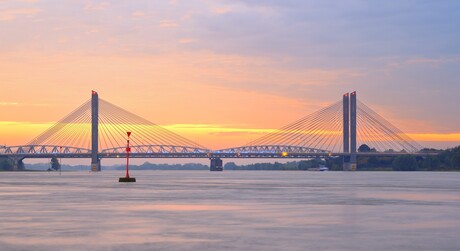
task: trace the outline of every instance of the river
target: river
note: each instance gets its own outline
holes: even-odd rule
[[[138,179],[136,183],[119,183],[117,178],[125,174],[121,171],[104,171],[99,173],[83,172],[63,172],[61,176],[56,172],[0,172],[0,250],[266,250],[429,250],[460,250],[460,172],[335,172],[273,171],[229,171],[219,172],[197,171],[135,171],[130,174]]]

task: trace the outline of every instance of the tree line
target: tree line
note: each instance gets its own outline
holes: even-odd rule
[[[371,170],[402,171],[460,171],[460,146],[444,150],[431,149],[427,148],[420,151],[423,152],[436,152],[439,154],[435,156],[426,156],[400,155],[396,157],[358,157],[357,162],[358,166],[358,170],[366,170],[373,171]],[[364,144],[358,148],[358,152],[373,152],[376,150]],[[329,164],[337,170],[341,169],[341,162],[336,159]]]
[[[364,171],[460,171],[460,146],[445,150],[427,149],[423,149],[422,152],[438,152],[439,154],[435,156],[425,156],[401,155],[394,157],[378,157],[374,156],[368,157],[357,157],[357,170]],[[317,168],[320,166],[325,166],[332,170],[339,171],[343,169],[343,157],[330,157],[323,159],[321,158],[283,163],[276,162],[274,163],[258,163],[246,165],[237,165],[233,162],[229,162],[224,165],[224,169],[229,170],[307,170],[313,168]],[[370,148],[368,145],[363,144],[358,148],[358,152],[377,152],[374,148]],[[392,153],[392,150],[387,151]]]
[[[357,157],[358,170],[363,171],[460,171],[460,146],[445,150],[427,149],[423,149],[422,152],[438,152],[439,154],[435,156],[424,156],[402,155],[395,157],[378,157],[374,156],[368,157]],[[238,165],[233,162],[227,162],[224,166],[224,170],[306,170],[322,166],[326,166],[331,170],[342,170],[343,160],[341,157],[330,157],[328,158],[321,158],[283,163],[276,162],[274,163],[259,163],[244,165]],[[141,165],[132,167],[132,169],[145,170],[205,170],[210,168],[208,166],[200,164],[176,164],[172,165],[160,164],[155,164],[147,162]],[[5,157],[0,157],[0,171],[13,171],[13,164],[11,160]],[[49,170],[59,170],[60,164],[56,158],[52,158],[49,165]],[[372,152],[376,150],[366,145],[362,145],[358,148],[358,152]],[[124,168],[120,166],[119,169]]]

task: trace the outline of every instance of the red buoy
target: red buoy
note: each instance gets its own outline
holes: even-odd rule
[[[127,140],[126,154],[127,158],[126,167],[126,175],[125,177],[121,177],[119,178],[119,182],[136,182],[136,179],[132,177],[129,176],[129,158],[131,150],[129,142],[130,142],[130,138],[131,132],[127,132],[128,139]]]

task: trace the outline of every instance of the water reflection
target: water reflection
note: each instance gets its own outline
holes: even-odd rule
[[[217,174],[198,171],[139,171],[132,174],[139,180],[136,184],[119,184],[117,172],[105,172],[94,174],[85,172],[65,173],[60,176],[48,173],[0,173],[0,250],[221,250],[460,250],[458,238],[460,234],[460,173],[385,173],[243,172],[229,171]]]
[[[207,204],[209,205],[201,204],[203,205],[189,204],[140,204],[133,206],[128,206],[121,209],[132,211],[211,211],[236,210],[240,210],[244,207],[240,207],[229,205],[213,205]]]

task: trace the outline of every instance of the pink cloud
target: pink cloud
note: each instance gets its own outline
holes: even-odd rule
[[[19,0],[20,2],[31,3],[36,3],[40,1],[38,0]]]
[[[84,9],[88,11],[95,11],[102,10],[106,10],[110,4],[107,2],[103,2],[99,3],[90,3],[86,4]]]
[[[42,11],[41,9],[31,8],[26,8],[22,9],[18,9],[6,10],[0,11],[0,21],[10,21],[15,19],[19,16],[23,16],[27,18],[30,18],[34,16],[38,13]]]
[[[227,6],[223,7],[220,7],[214,8],[210,11],[213,13],[218,14],[224,14],[232,11],[233,9],[231,7]]]
[[[192,43],[197,41],[196,39],[190,38],[181,38],[179,41],[179,43],[184,44]]]
[[[161,27],[168,28],[180,26],[174,21],[170,20],[162,20],[161,19],[160,24],[159,26]]]
[[[141,17],[145,16],[145,13],[141,11],[136,11],[132,13],[132,16],[135,17]]]

